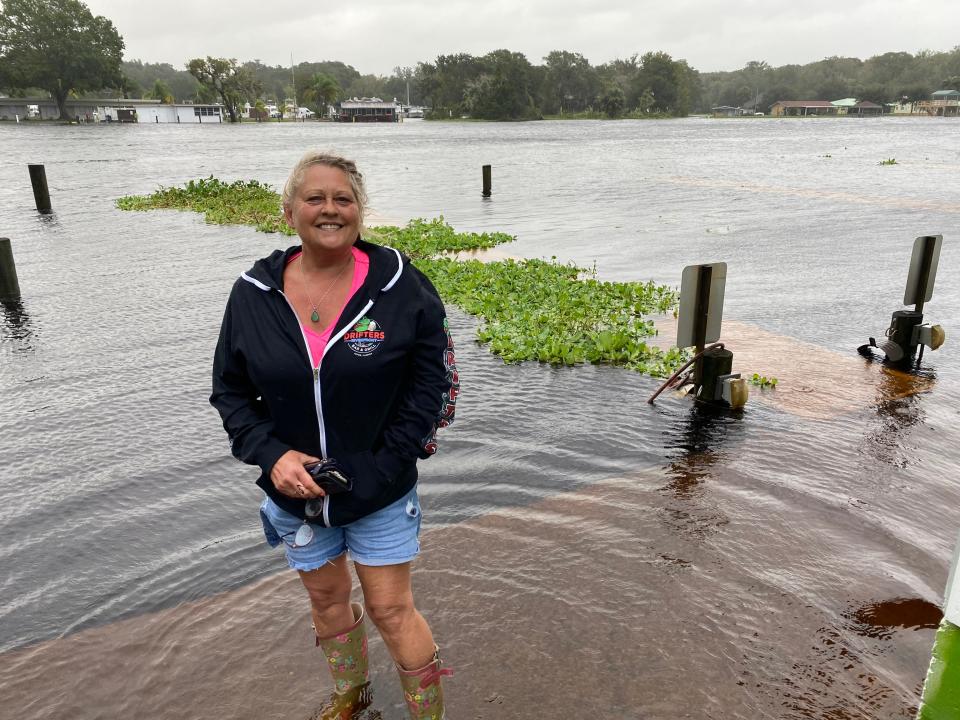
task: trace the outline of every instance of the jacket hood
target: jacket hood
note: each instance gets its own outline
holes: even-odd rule
[[[399,279],[404,267],[411,262],[409,258],[391,247],[376,245],[359,238],[354,245],[368,255],[370,263],[367,278],[361,291],[367,292],[370,300],[375,300],[378,294],[389,291]],[[302,245],[296,245],[283,250],[277,249],[268,256],[259,260],[247,271],[241,274],[242,278],[263,290],[281,290],[284,270],[291,256],[302,250]]]

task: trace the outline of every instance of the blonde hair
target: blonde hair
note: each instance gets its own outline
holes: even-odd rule
[[[302,156],[292,170],[284,186],[282,194],[282,203],[284,207],[289,206],[300,187],[303,181],[306,171],[313,166],[320,165],[338,169],[345,173],[358,205],[360,224],[362,229],[367,206],[368,199],[363,178],[356,165],[353,161],[340,156],[315,150],[311,150]]]

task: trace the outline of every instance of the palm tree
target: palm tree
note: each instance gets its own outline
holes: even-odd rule
[[[327,116],[327,108],[341,96],[343,90],[334,78],[324,73],[316,73],[311,79],[308,85],[302,94],[302,98],[308,105],[312,106],[317,114],[318,118]]]

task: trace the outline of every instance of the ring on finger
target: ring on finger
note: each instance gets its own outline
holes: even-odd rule
[[[305,493],[305,487],[302,485],[298,484],[296,487],[297,490],[301,495]]]

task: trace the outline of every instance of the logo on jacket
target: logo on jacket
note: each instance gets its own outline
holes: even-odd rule
[[[385,339],[385,333],[377,322],[364,316],[353,328],[344,335],[343,339],[348,348],[357,356],[363,357],[371,355]]]

